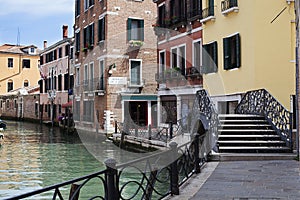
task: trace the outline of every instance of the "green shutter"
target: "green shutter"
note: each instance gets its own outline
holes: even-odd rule
[[[139,24],[140,38],[141,41],[144,41],[144,20],[139,20]]]
[[[203,45],[202,58],[202,66],[201,73],[203,74],[207,73],[207,69],[209,65],[209,61],[208,63],[209,59],[208,46],[209,45]]]
[[[214,63],[213,64],[213,72],[217,72],[218,70],[218,54],[217,41],[216,41],[212,44],[213,46],[213,57],[212,55]]]
[[[209,0],[208,6],[209,10],[209,16],[214,16],[214,0]]]
[[[132,19],[128,18],[127,23],[127,40],[130,41],[131,39],[131,25]]]
[[[230,39],[228,38],[223,38],[223,46],[224,62],[224,69],[226,70],[230,69]]]
[[[237,66],[235,67],[240,67],[241,65],[241,49],[240,36],[238,33],[236,36],[235,34],[236,42],[236,60],[237,58],[236,63]]]

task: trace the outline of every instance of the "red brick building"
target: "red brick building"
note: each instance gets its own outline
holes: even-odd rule
[[[99,1],[89,0],[76,0],[75,11],[75,69],[76,73],[74,94],[74,117],[77,129],[92,130],[102,129],[109,132],[113,130],[114,119],[120,122],[129,117],[137,124],[142,125],[155,125],[157,116],[155,106],[157,101],[156,92],[157,85],[155,78],[157,56],[156,38],[152,26],[156,20],[156,5],[150,0],[135,0],[115,1],[103,0]]]
[[[201,21],[202,17],[202,0],[152,0],[157,4],[158,16],[157,22],[155,26],[155,31],[158,38],[158,66],[156,78],[159,85],[158,94],[158,102],[159,110],[158,115],[159,123],[167,123],[171,122],[175,123],[180,119],[186,118],[192,106],[194,101],[196,91],[202,88],[202,76],[200,71],[202,52],[202,25]]]

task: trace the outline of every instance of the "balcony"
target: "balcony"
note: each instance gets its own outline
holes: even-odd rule
[[[213,21],[215,20],[214,11],[214,7],[212,6],[207,8],[206,8],[202,10],[202,13],[203,19],[199,22],[204,23],[211,20]]]
[[[80,93],[85,92],[94,92],[98,94],[99,95],[104,95],[105,89],[105,85],[104,78],[93,78],[95,79],[91,79],[82,81],[80,85],[76,85],[75,88],[75,94],[79,95]]]
[[[238,4],[238,0],[225,0],[221,2],[221,11],[223,15],[227,15],[229,13],[233,12],[237,12],[239,11]]]
[[[202,10],[197,8],[195,9],[191,9],[188,14],[188,20],[191,21],[199,19],[202,19]]]

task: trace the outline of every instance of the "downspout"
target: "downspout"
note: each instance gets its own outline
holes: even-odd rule
[[[299,22],[300,0],[295,0],[294,6],[295,6],[296,25],[296,144],[297,156],[299,159],[299,152],[300,154],[299,145],[300,141],[299,140],[299,54],[298,56],[299,50]]]

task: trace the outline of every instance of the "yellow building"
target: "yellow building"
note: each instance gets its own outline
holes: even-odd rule
[[[0,95],[6,94],[8,92],[16,89],[30,86],[34,86],[38,85],[38,80],[40,79],[40,75],[38,67],[39,59],[39,53],[37,47],[32,45],[30,46],[21,46],[5,44],[0,47]]]
[[[203,9],[203,18],[201,21],[203,25],[203,48],[202,73],[204,73],[204,88],[208,90],[218,109],[219,113],[232,113],[237,103],[241,100],[242,94],[248,91],[259,89],[265,89],[270,93],[287,109],[292,109],[291,104],[291,96],[295,94],[295,25],[294,4],[292,0],[202,0]],[[210,60],[205,57],[206,52],[210,56]]]

